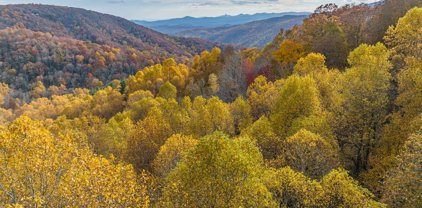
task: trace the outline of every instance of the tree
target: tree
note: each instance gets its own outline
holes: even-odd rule
[[[278,92],[283,85],[284,81],[282,80],[278,80],[274,82],[269,82],[266,77],[261,75],[257,77],[254,81],[248,88],[247,93],[249,105],[251,106],[251,111],[252,115],[255,119],[259,119],[262,116],[268,116],[271,110],[275,104],[278,97]]]
[[[113,89],[113,88],[109,86],[104,89],[97,92],[93,97],[93,107],[92,112],[96,115],[108,119],[112,117],[117,113],[123,110],[124,104],[123,96],[117,89]]]
[[[393,59],[397,65],[398,69],[402,68],[405,63],[405,59],[411,57],[422,60],[422,37],[421,33],[422,23],[422,8],[413,8],[407,12],[405,16],[399,19],[396,26],[392,26],[388,29],[385,37],[384,38],[387,45],[393,52]]]
[[[215,74],[213,73],[209,75],[207,83],[207,91],[205,95],[210,96],[215,95],[220,89],[219,83],[218,80],[218,76]]]
[[[192,107],[188,112],[190,116],[190,133],[198,137],[201,137],[212,133],[215,131],[221,131],[225,133],[230,135],[234,134],[234,121],[233,117],[230,112],[230,106],[222,101],[218,97],[213,97],[207,100],[202,97],[196,97],[193,102]]]
[[[328,207],[332,208],[339,207],[385,207],[385,205],[375,201],[373,195],[366,189],[359,186],[358,182],[348,175],[346,171],[339,169],[333,170],[319,181],[313,180],[298,172],[293,171],[289,166],[278,170],[270,170],[267,175],[268,185],[267,185],[272,192],[280,207]]]
[[[159,89],[164,83],[168,82],[175,86],[178,89],[182,91],[184,90],[187,84],[190,75],[189,70],[187,66],[182,64],[177,64],[174,59],[166,59],[163,63],[144,68],[144,69],[138,72],[133,76],[129,76],[126,83],[127,84],[126,91],[127,95],[139,90],[148,90],[155,95],[157,94]]]
[[[41,81],[38,81],[34,87],[33,88],[31,92],[32,93],[30,93],[33,98],[38,98],[43,97],[46,91],[46,89],[44,85]]]
[[[3,83],[0,83],[0,107],[4,105],[7,100],[7,96],[8,97],[11,90],[10,89],[8,85]]]
[[[128,161],[132,163],[137,170],[144,169],[151,169],[151,163],[154,159],[159,151],[160,148],[173,133],[170,123],[165,119],[164,115],[161,110],[154,106],[148,113],[147,117],[137,123],[133,132],[128,139],[127,153],[126,157]]]
[[[251,107],[243,97],[239,96],[234,102],[230,104],[230,110],[231,114],[233,117],[234,121],[235,133],[238,134],[243,130],[252,124],[253,120],[253,119],[251,115]]]
[[[55,135],[43,126],[41,122],[32,120],[27,117],[21,117],[14,121],[4,129],[0,129],[0,206],[11,207],[95,207],[137,206],[148,207],[149,203],[146,180],[139,180],[131,165],[123,165],[95,155],[87,148],[82,147],[75,138],[71,137],[72,134],[63,134]]]
[[[197,144],[199,142],[190,136],[185,136],[178,134],[176,134],[167,139],[164,145],[160,147],[160,150],[157,155],[152,164],[154,173],[163,178],[167,177],[167,176],[177,165],[182,159],[186,158],[186,156],[192,148],[193,149]]]
[[[271,194],[264,185],[261,179],[262,173],[262,157],[257,148],[246,138],[231,139],[221,133],[217,132],[200,140],[196,147],[190,151],[184,160],[170,173],[161,201],[162,207],[267,207],[273,205]]]
[[[370,20],[369,25],[373,25],[370,29],[370,35],[369,42],[373,44],[382,41],[385,34],[388,29],[392,25],[396,24],[398,19],[404,16],[411,8],[418,7],[422,7],[422,2],[419,0],[385,0],[382,6],[378,7],[378,8],[373,18]]]
[[[241,133],[247,135],[255,141],[260,150],[263,155],[264,159],[268,160],[272,160],[276,158],[280,153],[282,149],[282,140],[274,132],[272,128],[271,122],[269,121],[267,117],[263,116],[256,121]]]
[[[327,57],[327,65],[330,67],[336,67],[343,68],[346,64],[347,54],[349,51],[346,36],[341,26],[342,26],[340,20],[335,16],[330,16],[326,14],[317,14],[310,18],[304,20],[303,24],[300,29],[301,33],[300,37],[298,38],[304,45],[305,51],[310,52],[315,52],[323,54]]]
[[[360,186],[357,181],[350,177],[346,171],[342,169],[337,169],[339,170],[334,170],[322,178],[320,183],[325,191],[327,203],[326,207],[385,207],[385,205],[374,200],[374,195],[368,190]]]
[[[297,63],[294,68],[294,74],[301,76],[311,76],[316,82],[318,89],[320,93],[321,102],[323,107],[330,112],[334,112],[340,103],[341,99],[338,90],[338,77],[340,77],[340,72],[334,69],[328,70],[325,64],[325,56],[321,54],[315,53],[310,53],[305,57],[300,59]]]
[[[169,82],[164,83],[159,89],[157,96],[160,97],[167,99],[176,99],[177,97],[177,88]]]
[[[320,136],[306,130],[301,130],[286,140],[283,146],[284,147],[281,156],[280,154],[281,166],[290,166],[293,170],[298,171],[303,173],[309,177],[317,179],[322,177],[328,173],[333,169],[339,167],[339,159],[338,148],[332,141],[328,141],[324,139]]]
[[[218,98],[217,97],[213,97],[207,101],[207,110],[211,116],[211,127],[213,131],[220,131],[230,135],[233,135],[235,130],[234,127],[234,119],[230,111],[230,106],[222,101]],[[192,120],[192,122],[197,122],[194,120]]]
[[[116,117],[111,118],[107,123],[100,126],[97,133],[94,134],[93,143],[95,144],[93,149],[97,153],[105,156],[108,158],[114,157],[123,160],[124,156],[127,151],[127,141],[133,130],[135,126],[133,122],[130,118],[126,118],[120,119]]]
[[[310,75],[314,77],[319,74],[327,73],[328,69],[325,64],[325,57],[323,54],[315,53],[311,53],[304,57],[299,59],[297,63],[294,67],[294,74],[296,74],[300,76],[303,76]]]
[[[422,120],[421,116],[422,112],[420,105],[422,102],[422,70],[420,70],[422,66],[422,60],[419,61],[412,58],[408,58],[406,67],[398,74],[398,96],[396,99],[395,104],[400,107],[399,111],[392,114],[392,121],[386,128],[384,135],[384,144],[387,149],[387,153],[397,153],[409,136],[419,130]]]
[[[393,207],[420,207],[422,204],[422,196],[421,198],[422,189],[420,185],[422,181],[422,177],[420,173],[420,162],[422,159],[422,135],[418,134],[410,136],[405,144],[403,149],[396,159],[396,165],[388,171],[388,173],[385,178],[384,188],[382,201]]]
[[[325,196],[324,191],[322,187],[318,182],[307,177],[300,172],[296,172],[289,167],[284,168],[275,170],[271,169],[266,174],[268,180],[267,185],[272,193],[275,200],[277,201],[278,205],[277,207],[326,207]]]
[[[349,54],[349,63],[351,66],[343,75],[340,86],[343,99],[338,117],[339,121],[336,128],[337,135],[340,147],[345,157],[353,163],[347,166],[352,170],[354,174],[358,174],[363,170],[368,170],[368,160],[375,146],[380,140],[384,120],[387,114],[388,96],[388,92],[390,84],[391,76],[388,70],[392,67],[388,59],[389,53],[385,46],[380,43],[374,46],[366,45],[362,45]]]
[[[293,66],[300,58],[304,56],[304,46],[291,40],[284,40],[281,44],[279,48],[279,49],[274,52],[273,53],[273,58],[280,63],[281,63],[282,67],[282,71],[278,72],[278,77],[287,78],[290,74],[291,76],[292,71],[291,70]]]
[[[329,137],[331,135],[331,131],[326,119],[320,103],[319,94],[315,81],[310,77],[300,77],[293,75],[286,80],[277,100],[277,102],[272,111],[271,120],[274,131],[283,140],[290,136],[295,134],[298,131],[303,128],[321,135]]]
[[[148,188],[146,185],[149,181],[148,177],[144,174],[138,176],[131,165],[114,164],[114,162],[101,157],[97,157],[89,154],[84,154],[70,162],[71,168],[64,176],[60,185],[60,192],[63,197],[58,206],[81,207],[150,207],[150,200],[148,194]]]

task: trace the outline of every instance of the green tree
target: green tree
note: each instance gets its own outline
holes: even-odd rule
[[[169,99],[171,98],[176,99],[177,97],[177,88],[169,82],[164,83],[159,89],[159,91],[157,95],[159,97],[166,98],[164,99]]]
[[[161,201],[163,207],[266,207],[273,206],[272,196],[263,183],[261,179],[263,171],[263,162],[262,157],[258,150],[250,140],[243,138],[231,139],[221,133],[217,132],[200,140],[198,144],[176,168],[170,174]]]
[[[271,120],[274,131],[278,136],[284,139],[294,134],[298,131],[303,128],[321,135],[331,137],[331,129],[327,122],[324,111],[321,106],[318,89],[314,80],[310,77],[300,77],[293,75],[286,80],[277,100],[277,102],[272,111]]]

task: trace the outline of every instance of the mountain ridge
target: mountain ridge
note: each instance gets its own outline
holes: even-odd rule
[[[195,29],[180,32],[176,34],[184,37],[195,37],[204,39],[225,44],[230,44],[247,48],[250,47],[263,47],[273,40],[280,31],[289,29],[296,25],[300,25],[304,19],[308,17],[307,15],[298,16],[294,15],[287,15],[280,17],[276,17],[263,20],[260,20],[238,25],[217,27],[213,28]]]
[[[84,41],[89,41],[99,44],[105,44],[123,47],[123,46],[128,45],[139,50],[157,50],[158,54],[167,54],[170,56],[183,56],[190,57],[204,50],[212,48],[214,44],[209,42],[197,39],[189,39],[169,36],[134,23],[123,18],[111,15],[83,9],[70,7],[35,4],[15,4],[11,5],[0,5],[0,29],[11,27],[19,23],[24,25],[27,28],[35,31],[48,32],[58,36],[70,37]]]
[[[289,15],[309,15],[309,12],[284,12],[280,13],[267,13],[245,14],[241,14],[232,16],[230,15],[226,15],[214,17],[194,17],[188,16],[180,18],[176,18],[164,20],[151,21],[131,20],[136,23],[167,34],[176,34],[183,31],[201,28],[217,27],[224,26],[229,26],[243,24],[255,21],[284,16]]]

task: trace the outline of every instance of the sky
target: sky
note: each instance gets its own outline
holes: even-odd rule
[[[278,12],[301,11],[312,11],[321,4],[331,3],[335,3],[339,5],[343,5],[349,3],[368,3],[377,1],[379,0],[0,0],[0,5],[9,4],[32,3],[78,7],[118,16],[133,20],[156,20],[165,19],[188,16],[198,17],[245,14],[249,14],[265,12]]]

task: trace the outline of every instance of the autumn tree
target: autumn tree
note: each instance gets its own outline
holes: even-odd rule
[[[272,196],[263,183],[261,177],[263,172],[262,165],[262,157],[257,148],[247,138],[231,139],[221,133],[218,132],[201,139],[195,148],[189,152],[185,159],[170,174],[160,203],[164,207],[236,207],[240,206],[251,207],[267,207],[273,205]]]
[[[8,96],[11,90],[10,89],[7,84],[1,83],[0,84],[0,107],[1,107],[6,103],[7,99]]]
[[[106,88],[97,92],[93,97],[93,108],[92,110],[94,114],[105,118],[108,119],[110,118],[117,113],[123,110],[124,105],[123,96],[117,89],[113,89],[112,87],[106,87]]]
[[[289,166],[296,171],[302,172],[309,177],[314,178],[320,178],[339,166],[339,157],[338,148],[333,141],[328,141],[320,136],[306,130],[301,130],[286,140],[283,146],[283,150],[279,160],[281,166]]]
[[[352,164],[347,166],[352,170],[354,174],[358,174],[363,170],[368,170],[368,159],[377,143],[379,142],[385,118],[387,114],[388,94],[391,76],[388,70],[392,67],[388,59],[390,53],[383,44],[379,44],[373,46],[367,45],[362,45],[353,51],[349,56],[348,60],[351,67],[343,75],[341,85],[342,96],[344,100],[342,103],[338,118],[340,118],[336,131],[340,147],[344,155]]]
[[[420,162],[422,159],[422,135],[418,134],[410,136],[405,144],[403,149],[396,159],[396,165],[391,169],[388,172],[385,179],[382,201],[393,207],[419,207],[422,203],[422,199],[420,193],[422,193],[422,189],[420,185],[422,181],[422,177],[420,173]]]
[[[99,126],[98,132],[94,134],[92,139],[95,144],[94,148],[93,148],[95,152],[109,158],[114,157],[123,160],[128,147],[127,142],[128,139],[134,129],[135,125],[130,118],[125,118],[121,119],[116,116],[112,118],[105,124]]]
[[[279,203],[279,207],[385,207],[385,205],[375,201],[373,194],[366,189],[361,187],[353,178],[349,176],[347,172],[341,169],[333,170],[318,181],[309,178],[299,172],[296,172],[289,167],[269,171],[267,177],[269,190],[271,190],[275,199]]]
[[[346,64],[347,55],[348,51],[348,46],[347,41],[344,30],[342,28],[341,23],[338,17],[324,14],[318,14],[310,18],[306,19],[300,29],[302,35],[299,38],[303,43],[306,51],[311,52],[315,52],[323,54],[327,57],[327,65],[330,67],[336,67],[343,68]]]
[[[30,93],[32,98],[38,98],[43,97],[46,91],[46,89],[44,85],[41,81],[38,81]]]
[[[385,0],[381,6],[377,8],[377,10],[373,18],[370,20],[369,25],[372,25],[369,32],[370,37],[369,38],[370,43],[374,44],[378,42],[383,40],[384,35],[391,25],[396,24],[398,19],[404,16],[411,8],[418,7],[422,7],[422,2],[419,0]]]
[[[278,50],[274,51],[273,54],[273,58],[281,64],[282,70],[277,72],[277,77],[285,78],[291,75],[293,66],[300,58],[304,56],[305,51],[303,45],[292,40],[284,40],[281,44]]]
[[[132,134],[129,137],[127,143],[127,154],[126,156],[129,162],[130,162],[138,169],[151,169],[150,164],[154,159],[159,151],[160,148],[173,133],[171,128],[171,124],[165,119],[162,111],[158,107],[153,107],[148,113],[147,117],[137,123]]]
[[[242,130],[242,134],[245,134],[255,141],[258,147],[263,155],[264,159],[269,160],[274,160],[280,153],[282,149],[282,145],[283,143],[281,139],[276,135],[268,118],[263,116],[256,121],[243,131]]]
[[[258,119],[262,116],[267,116],[270,114],[271,110],[275,104],[278,97],[278,91],[282,88],[284,80],[278,80],[274,82],[268,81],[266,77],[261,75],[256,78],[252,84],[248,87],[247,94],[248,98],[248,102],[251,107],[251,113],[254,118]]]
[[[327,122],[324,111],[321,106],[318,89],[314,80],[310,77],[305,77],[291,76],[286,80],[275,105],[272,111],[271,120],[274,131],[277,135],[283,139],[295,134],[298,131],[303,128],[321,135],[329,137],[332,133],[330,127]]]
[[[177,88],[169,82],[164,83],[159,89],[157,96],[160,97],[167,99],[174,98],[172,99],[176,99],[177,97]]]
[[[385,205],[376,201],[374,195],[368,190],[359,185],[359,183],[350,176],[346,171],[342,169],[337,169],[339,170],[334,170],[322,178],[320,182],[325,192],[327,202],[326,207],[381,207],[379,208],[385,207]]]
[[[191,120],[190,125],[190,133],[198,137],[204,136],[212,133],[215,131],[221,131],[225,133],[230,135],[234,134],[234,120],[232,115],[230,112],[230,106],[222,101],[218,97],[213,97],[208,100],[202,97],[196,97],[192,103],[192,107],[188,112]]]
[[[122,165],[95,155],[87,148],[80,147],[75,139],[68,134],[55,135],[43,126],[41,122],[31,120],[27,117],[20,117],[4,129],[0,130],[0,181],[1,185],[0,202],[1,206],[33,207],[44,206],[58,207],[91,206],[97,207],[102,206],[110,207],[121,206],[135,206],[148,207],[149,201],[146,184],[140,180],[130,165]]]
[[[326,207],[324,191],[322,187],[318,182],[307,177],[302,173],[296,172],[289,167],[285,167],[280,169],[271,169],[267,172],[266,179],[268,180],[267,185],[269,189],[273,194],[274,200],[276,200],[278,204],[277,208],[278,207]]]
[[[244,98],[240,96],[235,101],[230,104],[230,111],[233,118],[234,122],[235,133],[239,134],[241,131],[245,129],[252,124],[253,120],[251,113],[251,108],[248,102]]]
[[[151,91],[154,95],[158,93],[160,87],[167,82],[171,83],[173,85],[180,90],[184,90],[188,82],[190,74],[189,70],[187,66],[182,64],[177,64],[174,59],[166,59],[163,63],[144,68],[144,69],[138,72],[133,76],[129,76],[126,83],[127,84],[126,93],[129,94],[136,91],[141,90],[147,90]]]
[[[393,52],[393,56],[392,58],[398,70],[405,65],[406,58],[410,58],[412,57],[421,60],[422,54],[422,37],[421,33],[422,21],[422,8],[413,8],[407,12],[405,16],[399,19],[398,22],[395,26],[391,26],[387,31],[386,35],[384,38],[387,45]]]
[[[190,136],[185,136],[178,134],[176,134],[167,139],[164,145],[160,147],[160,149],[157,155],[152,164],[154,173],[164,178],[172,171],[181,160],[185,158],[189,151],[195,147],[198,141],[194,139]]]
[[[332,69],[329,70],[325,64],[326,60],[325,56],[321,54],[315,53],[310,53],[305,57],[301,58],[297,63],[294,68],[294,74],[301,76],[311,76],[315,80],[320,94],[321,102],[322,106],[327,110],[333,113],[341,102],[341,98],[338,91],[338,77],[340,77],[340,73],[338,70]]]

